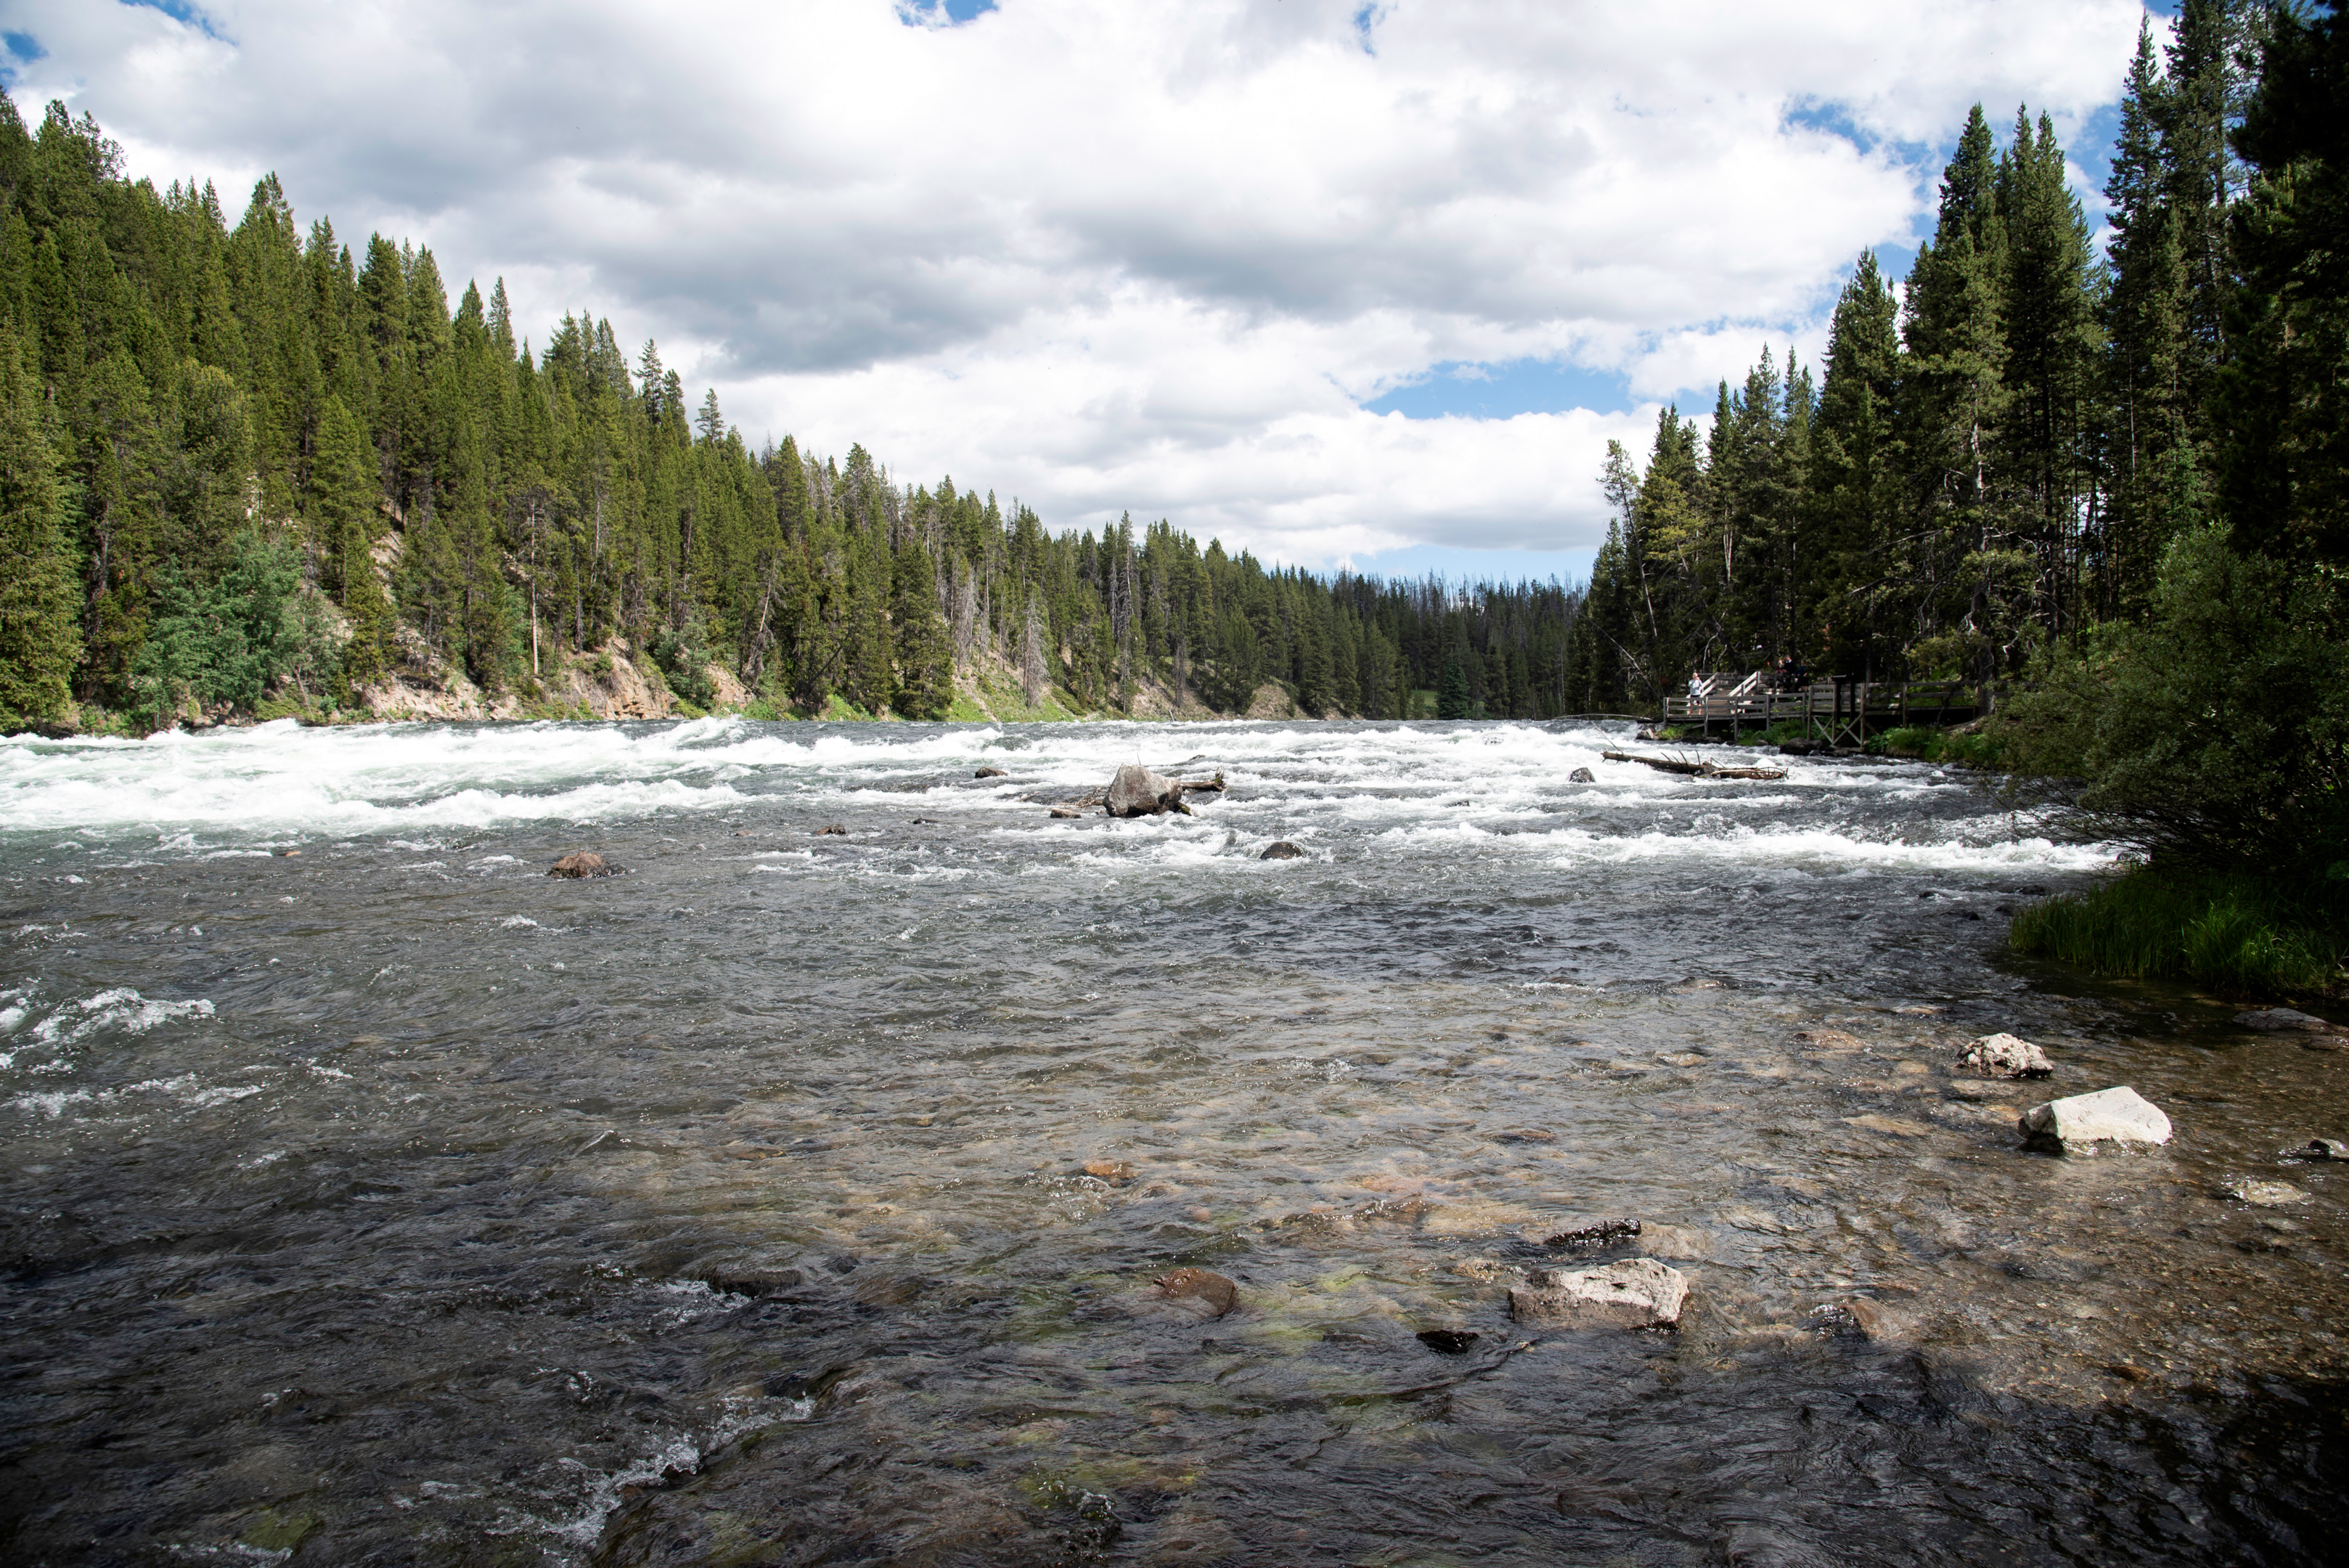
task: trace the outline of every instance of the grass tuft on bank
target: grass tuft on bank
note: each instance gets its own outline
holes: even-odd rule
[[[2273,884],[2251,876],[2139,868],[2080,894],[2061,895],[2024,908],[2015,917],[2009,934],[2012,950],[2022,956],[2051,960],[2114,978],[2164,978],[2190,981],[2224,992],[2251,996],[2338,994],[2349,956],[2349,924],[2340,908],[2317,906],[2280,893]]]

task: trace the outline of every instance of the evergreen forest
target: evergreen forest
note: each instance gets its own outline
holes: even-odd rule
[[[954,483],[905,486],[861,446],[821,459],[789,439],[753,451],[709,392],[696,404],[649,341],[630,357],[608,321],[569,316],[535,347],[517,332],[502,284],[450,294],[430,251],[375,235],[347,244],[324,218],[304,229],[275,178],[262,179],[233,225],[211,186],[128,181],[101,127],[53,103],[36,129],[0,98],[0,420],[8,585],[0,606],[0,719],[9,727],[153,728],[223,712],[364,715],[390,678],[463,680],[542,714],[554,671],[636,649],[683,712],[711,707],[726,680],[753,714],[959,716],[956,673],[985,663],[1013,691],[1012,716],[1124,712],[1152,685],[1175,708],[1245,711],[1266,683],[1311,715],[1550,717],[1564,711],[1566,641],[1580,596],[1555,583],[1465,587],[1277,570],[1160,524],[1055,533],[1030,509]]]

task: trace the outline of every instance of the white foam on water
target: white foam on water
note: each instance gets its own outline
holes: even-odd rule
[[[291,722],[141,742],[0,740],[0,832],[38,829],[49,844],[62,823],[79,835],[152,834],[165,852],[255,855],[261,835],[367,835],[400,848],[440,850],[452,835],[531,821],[588,823],[733,811],[779,794],[795,808],[871,809],[881,781],[926,810],[988,820],[1041,818],[1045,806],[1020,794],[1098,790],[1118,765],[1137,761],[1180,778],[1221,772],[1234,788],[1178,825],[1019,822],[996,831],[1086,864],[1190,865],[1238,858],[1220,842],[1226,830],[1282,837],[1342,824],[1362,841],[1393,848],[1489,846],[1548,855],[1560,866],[1671,858],[1826,867],[2085,870],[2110,864],[2111,846],[2060,845],[2001,818],[1993,827],[1911,810],[1910,840],[1880,840],[1835,825],[1737,820],[1957,800],[1971,784],[1918,767],[1785,758],[1786,777],[1754,794],[1603,758],[1626,744],[1622,726],[1259,723],[814,727],[711,718],[671,724],[388,725],[306,730]],[[967,868],[882,863],[855,874],[959,878]],[[1590,831],[1595,813],[1635,830],[1624,836]],[[973,788],[979,764],[1006,768],[1008,778]],[[477,871],[517,862],[494,855],[467,863]],[[1567,776],[1587,766],[1599,782],[1573,786]]]
[[[30,1038],[48,1046],[69,1046],[102,1030],[113,1029],[132,1035],[143,1034],[167,1023],[214,1017],[214,1004],[205,998],[179,1002],[149,1001],[133,988],[112,988],[84,999],[61,1004],[33,1027]]]

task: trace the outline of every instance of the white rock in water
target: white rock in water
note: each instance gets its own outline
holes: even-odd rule
[[[1547,1326],[1640,1328],[1676,1326],[1687,1292],[1687,1279],[1680,1271],[1651,1259],[1639,1257],[1588,1271],[1546,1271],[1537,1274],[1535,1286],[1510,1291],[1511,1315],[1518,1322]]]
[[[2168,1116],[2129,1086],[2123,1085],[2086,1094],[2069,1096],[2030,1107],[2019,1120],[2019,1128],[2031,1144],[2068,1152],[2099,1142],[2166,1144],[2174,1132]]]
[[[1971,1042],[1957,1064],[1959,1069],[1986,1078],[2044,1078],[2051,1075],[2054,1067],[2038,1046],[2012,1034],[2002,1033],[1978,1038]]]

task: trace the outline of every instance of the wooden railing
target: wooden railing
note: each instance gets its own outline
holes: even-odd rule
[[[1733,737],[1748,729],[1766,729],[1781,723],[1800,722],[1811,737],[1831,744],[1862,744],[1869,734],[1913,724],[1944,724],[1969,721],[1983,711],[1982,691],[1971,682],[1954,680],[1905,682],[1819,681],[1788,691],[1762,688],[1750,679],[1731,691],[1715,690],[1727,682],[1716,677],[1701,694],[1667,697],[1664,706],[1664,722],[1678,726],[1698,725],[1709,739],[1718,727]]]

